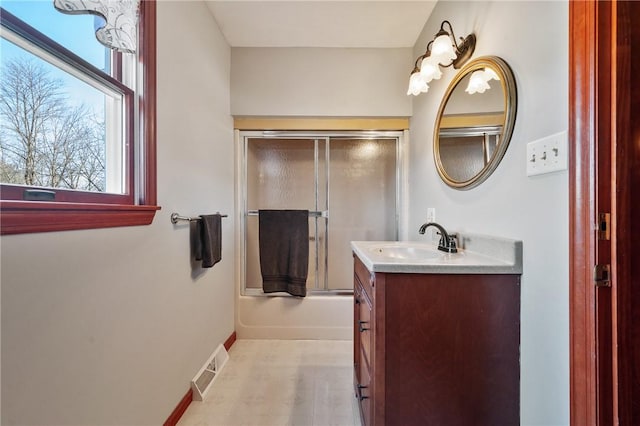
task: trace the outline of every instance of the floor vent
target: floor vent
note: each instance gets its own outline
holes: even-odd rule
[[[203,401],[211,387],[211,386],[228,360],[229,356],[223,345],[221,344],[216,349],[204,365],[198,372],[191,382],[191,387],[193,391],[193,400],[199,401]]]

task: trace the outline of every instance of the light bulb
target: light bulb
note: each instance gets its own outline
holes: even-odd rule
[[[490,87],[486,80],[485,74],[483,70],[478,70],[473,72],[469,80],[468,86],[465,90],[468,94],[480,93],[484,93],[488,89],[490,89]]]
[[[414,72],[410,78],[409,87],[406,95],[412,95],[416,96],[422,93],[426,93],[429,87],[426,81],[422,77],[419,72]]]
[[[457,57],[450,39],[447,33],[445,33],[435,38],[432,45],[431,56],[438,62],[443,65],[447,66]]]
[[[442,73],[439,67],[438,62],[433,60],[431,56],[430,56],[422,60],[421,68],[420,73],[424,81],[428,83],[434,79],[441,79]]]

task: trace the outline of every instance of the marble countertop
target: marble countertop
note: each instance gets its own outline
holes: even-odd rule
[[[397,273],[460,274],[522,274],[522,241],[489,236],[470,234],[459,235],[459,253],[451,254],[437,250],[437,244],[413,241],[352,241],[351,246],[353,251],[370,271],[374,272]]]

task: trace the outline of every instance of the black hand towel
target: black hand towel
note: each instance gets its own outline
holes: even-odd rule
[[[221,214],[215,214],[213,215],[201,215],[197,223],[197,233],[195,255],[195,260],[202,260],[202,268],[211,268],[221,260]]]
[[[263,281],[263,291],[267,293],[285,291],[295,296],[306,297],[306,283],[308,271],[309,253],[309,226],[308,222],[309,210],[259,210],[259,242],[260,264]]]

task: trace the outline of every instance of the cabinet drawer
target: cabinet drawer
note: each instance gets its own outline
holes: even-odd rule
[[[370,272],[358,257],[354,257],[354,270],[356,277],[360,282],[362,286],[370,300],[374,300],[373,292],[373,288],[375,285],[375,275]]]
[[[369,370],[365,363],[361,363],[358,367],[359,378],[355,383],[355,396],[358,402],[362,424],[366,426],[371,425],[372,417],[372,390]]]
[[[356,278],[354,281],[354,299],[353,316],[354,320],[353,327],[353,339],[354,345],[353,358],[355,370],[354,369],[355,378],[355,382],[359,382],[360,378],[359,374],[359,365],[363,362],[361,349],[360,334],[358,327],[358,323],[360,318],[360,307],[362,296],[362,287]]]
[[[367,366],[371,365],[372,328],[374,324],[371,322],[372,310],[371,302],[364,291],[360,288],[358,303],[359,311],[357,323],[354,324],[355,330],[359,335],[359,340],[362,351],[366,360]]]

